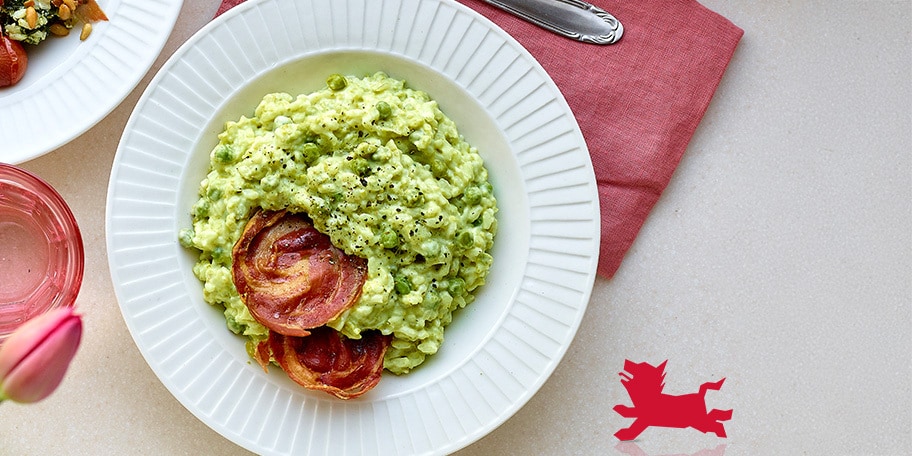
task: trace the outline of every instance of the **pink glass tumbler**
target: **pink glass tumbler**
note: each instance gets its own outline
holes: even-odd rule
[[[64,200],[48,183],[31,173],[15,166],[0,163],[0,344],[20,325],[31,318],[61,306],[73,306],[82,282],[84,269],[84,254],[82,238],[75,218]]]

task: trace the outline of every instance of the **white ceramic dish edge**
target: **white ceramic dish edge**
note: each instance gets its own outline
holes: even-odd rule
[[[462,430],[455,433],[441,429],[429,430],[426,436],[397,439],[393,436],[389,447],[381,447],[381,441],[374,442],[376,449],[390,450],[392,454],[434,453],[455,451],[482,437],[515,413],[541,386],[563,356],[583,316],[594,279],[598,247],[598,201],[591,167],[581,134],[572,118],[565,131],[555,137],[537,137],[530,130],[519,136],[520,144],[510,138],[512,152],[518,153],[524,181],[523,215],[535,221],[527,230],[519,247],[529,249],[525,255],[517,289],[508,293],[511,299],[509,307],[522,307],[523,317],[518,318],[506,309],[493,322],[494,333],[484,334],[484,342],[460,364],[472,363],[472,371],[493,377],[504,375],[507,383],[516,387],[505,391],[496,391],[501,387],[485,382],[484,389],[494,388],[494,395],[501,397],[488,403],[488,411],[456,410],[453,404],[443,413]],[[160,295],[155,291],[142,291],[141,287],[162,282],[151,281],[136,271],[141,268],[159,278],[166,277],[172,287],[189,286],[186,277],[171,277],[180,274],[180,267],[168,267],[155,274],[157,264],[176,262],[182,254],[175,246],[179,220],[173,215],[181,204],[172,192],[185,192],[184,183],[193,181],[183,176],[185,164],[165,150],[160,157],[140,155],[124,146],[141,142],[158,142],[153,134],[136,139],[134,127],[143,122],[136,114],[144,109],[183,109],[179,107],[151,106],[160,102],[163,95],[154,92],[163,87],[170,73],[177,71],[184,58],[195,52],[194,47],[226,22],[240,21],[239,16],[260,17],[283,0],[243,4],[205,27],[179,49],[156,76],[140,100],[128,124],[112,170],[107,206],[108,216],[107,225],[110,268],[116,291],[130,331],[150,365],[166,386],[192,413],[227,438],[253,451],[280,454],[300,448],[302,440],[297,438],[283,444],[281,435],[267,435],[272,444],[263,444],[263,434],[271,434],[263,427],[256,429],[255,436],[249,436],[249,422],[235,423],[232,413],[224,422],[215,416],[222,406],[219,400],[207,410],[200,410],[200,399],[187,397],[198,388],[193,381],[213,369],[219,372],[235,369],[238,359],[215,350],[211,356],[201,351],[194,352],[192,359],[210,359],[203,372],[195,372],[193,379],[174,379],[175,373],[186,369],[188,360],[155,352],[157,346],[180,348],[192,344],[215,349],[220,340],[231,337],[222,326],[215,342],[192,336],[187,340],[171,343],[189,331],[190,325],[184,325],[176,330],[163,332],[166,325],[145,320],[154,311],[138,312],[131,305],[165,299],[166,303],[184,299],[194,301],[181,291],[174,295]],[[485,29],[484,38],[501,43],[495,49],[504,51],[529,77],[540,79],[539,89],[552,96],[547,103],[562,114],[556,121],[565,123],[570,110],[556,88],[541,68],[514,40],[488,21],[464,6],[448,1],[418,3],[407,0],[382,2],[387,11],[396,5],[400,15],[411,6],[419,19],[431,7],[434,18],[450,15],[448,28],[479,27]],[[297,416],[295,427],[299,433],[302,417],[312,417],[304,409],[308,404],[332,410],[325,400],[307,397],[300,403],[286,397],[288,388],[281,380],[271,381],[279,390],[271,390],[273,403],[284,407],[276,428],[291,426],[285,416]],[[520,341],[547,355],[538,354],[540,359],[530,367],[506,350],[508,344],[500,341],[492,347],[490,342],[498,337],[496,329],[508,327],[507,336],[512,343],[525,326],[540,325],[532,341]],[[541,110],[498,105],[499,94],[491,81],[487,81],[488,100],[486,110],[499,112],[498,122],[510,122],[510,128],[520,129]],[[422,414],[415,395],[389,393],[385,397],[397,400],[395,407],[385,402],[383,414],[405,416],[407,411]],[[407,38],[397,43],[397,33],[390,35],[387,50],[405,61],[424,62],[419,51],[416,59],[408,47],[417,42],[410,31]],[[433,396],[459,393],[464,403],[468,395],[478,395],[485,402],[484,392],[438,388],[429,394],[426,382],[419,387],[421,402],[434,400]],[[315,430],[324,425],[333,430],[333,418],[329,417],[328,424],[314,420],[307,448],[312,450],[316,447],[337,450],[335,442],[314,440]],[[161,201],[145,201],[139,190],[158,192],[160,199],[169,201],[160,220],[155,210],[145,211],[147,205],[162,206]],[[124,178],[128,174],[156,177],[174,186],[146,187],[134,178]],[[361,407],[370,399],[347,405],[339,405],[362,423],[368,422]],[[316,1],[307,5],[316,8],[368,8],[365,1],[351,0],[343,6],[332,6]],[[549,171],[548,167],[567,159],[572,163],[557,166],[567,170],[579,182],[557,183],[568,176]],[[163,257],[140,260],[135,255],[149,245],[161,248]],[[494,366],[500,362],[513,362],[512,368],[531,370],[517,380],[515,372],[505,374]],[[197,125],[196,131],[179,131],[178,136],[192,146],[203,134]],[[181,311],[180,318],[201,317],[210,310],[196,306]],[[126,203],[143,205],[143,216],[131,214],[123,216]],[[334,46],[326,52],[363,52],[364,46]],[[545,244],[556,239],[564,239],[568,226],[575,226],[568,232],[576,237],[553,248]],[[479,70],[470,83],[456,82],[469,92],[475,89],[472,84],[484,78]],[[554,156],[543,149],[544,142],[566,152],[563,156]],[[286,65],[278,58],[257,71],[268,71]],[[559,306],[567,314],[556,319],[546,306]],[[254,36],[249,23],[245,23],[247,30],[235,28],[242,36]],[[156,337],[156,347],[148,347],[144,340],[150,333]],[[123,241],[139,237],[146,238],[143,245]],[[555,267],[549,264],[554,258],[561,259],[563,266]],[[246,371],[236,374],[237,378],[248,375],[248,367],[240,366]],[[249,388],[239,388],[242,398],[247,397]],[[314,24],[317,34],[310,38],[320,39],[319,24]],[[220,127],[202,119],[208,129]],[[215,111],[224,111],[225,105],[210,107]],[[534,97],[523,97],[516,103],[521,104]],[[423,50],[429,38],[419,40]],[[368,442],[360,441],[358,448],[364,449]],[[521,117],[510,118],[511,109]],[[260,389],[255,396],[261,398],[265,390]],[[173,247],[163,248],[161,243],[170,243]],[[402,418],[402,424],[409,425],[408,418]],[[209,390],[200,390],[202,395],[211,394]],[[375,404],[371,408],[376,414],[379,406]],[[553,335],[546,330],[552,327],[556,329]],[[441,72],[454,71],[444,66]],[[440,66],[431,61],[429,67]],[[222,361],[229,367],[220,368]],[[372,33],[367,27],[362,33]],[[270,411],[267,419],[276,414]]]
[[[120,105],[145,76],[160,54],[177,20],[184,0],[111,0],[99,2],[110,20],[95,23],[92,33],[86,41],[80,41],[77,30],[63,38],[50,38],[39,46],[28,46],[29,64],[24,77],[18,84],[0,89],[0,157],[0,161],[11,164],[19,164],[44,155],[66,144],[94,126]]]

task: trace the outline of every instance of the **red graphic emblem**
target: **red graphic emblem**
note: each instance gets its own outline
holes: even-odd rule
[[[624,418],[635,418],[634,422],[628,427],[617,432],[615,436],[622,441],[633,440],[648,427],[652,426],[676,428],[692,427],[704,433],[712,432],[721,437],[726,437],[725,429],[721,421],[731,420],[733,410],[723,410],[713,409],[707,412],[705,402],[705,394],[707,390],[720,390],[725,378],[713,383],[709,382],[702,384],[697,393],[676,396],[663,393],[666,361],[656,367],[646,363],[635,363],[625,359],[624,372],[618,373],[622,378],[621,382],[627,390],[634,407],[619,404],[612,408]]]

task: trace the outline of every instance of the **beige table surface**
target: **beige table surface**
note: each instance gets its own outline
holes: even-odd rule
[[[613,280],[597,279],[584,322],[558,369],[526,406],[496,430],[458,453],[462,455],[644,454],[731,455],[758,454],[912,454],[912,112],[912,1],[704,0],[705,4],[745,29],[745,36],[708,112],[671,183]],[[45,401],[34,405],[0,404],[0,455],[247,454],[200,422],[169,394],[143,359],[126,328],[115,299],[105,254],[104,211],[108,175],[120,135],[149,75],[124,103],[89,132],[60,149],[21,165],[49,180],[69,202],[83,230],[87,259],[85,281],[78,302],[86,321],[85,340],[62,387]],[[706,394],[708,406],[734,409],[726,440],[692,430],[650,428],[633,444],[619,446],[612,434],[630,422],[610,410],[615,404],[630,403],[617,375],[625,358],[656,363],[667,359],[666,393],[692,393],[701,382],[727,377],[722,390]],[[151,73],[215,12],[215,0],[187,0],[173,35]]]

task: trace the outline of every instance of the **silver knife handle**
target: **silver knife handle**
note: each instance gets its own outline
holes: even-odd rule
[[[596,44],[612,44],[618,41],[623,33],[623,26],[616,18],[601,8],[580,0],[485,0],[486,2],[518,16],[535,24],[559,34],[579,41]]]

